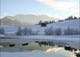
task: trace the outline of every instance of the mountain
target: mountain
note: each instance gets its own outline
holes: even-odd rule
[[[5,19],[9,19],[9,21],[4,21],[8,23],[11,20],[13,21],[12,23],[14,23],[15,20],[16,20],[22,24],[37,24],[41,19],[42,21],[48,21],[48,20],[51,20],[54,19],[53,17],[50,17],[46,15],[32,15],[32,14],[28,14],[28,15],[16,15],[16,16],[7,16],[7,18],[4,17],[4,18],[1,18],[5,20]],[[14,21],[13,21],[14,20]]]
[[[11,19],[13,18],[7,17],[3,17],[5,18],[0,19],[0,24],[20,24],[20,22],[16,20]]]
[[[31,14],[27,15],[17,15],[12,18],[19,20],[22,24],[35,24],[39,22],[41,20],[45,21],[48,20],[52,20],[53,18],[46,15],[34,15]]]

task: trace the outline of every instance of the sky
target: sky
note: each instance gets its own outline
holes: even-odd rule
[[[79,17],[79,7],[80,9],[79,3],[80,1],[78,0],[0,0],[0,13],[1,11],[0,17],[9,16],[14,16],[20,14],[24,14],[25,15],[29,14],[42,15],[46,15],[57,18],[63,18],[73,15],[71,16],[75,16]]]

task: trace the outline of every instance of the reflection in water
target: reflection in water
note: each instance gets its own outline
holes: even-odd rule
[[[69,51],[64,50],[64,48],[62,47],[58,47],[46,46],[44,45],[40,46],[36,43],[30,43],[29,45],[18,47],[22,50],[27,52],[11,52],[13,53],[9,52],[11,53],[8,52],[4,53],[6,52],[1,52],[1,57],[16,57],[16,56],[19,57],[40,57],[38,56],[43,57],[76,57],[75,54]],[[21,55],[16,55],[19,54]],[[16,48],[17,48],[17,47],[16,46]],[[9,48],[9,50],[10,50],[10,49]],[[13,48],[13,50],[14,50],[14,49]],[[11,55],[12,56],[10,56],[10,55]]]
[[[52,52],[56,52],[62,49],[63,48],[59,48],[55,47],[54,48],[50,48],[46,50],[46,53]]]
[[[76,57],[75,54],[69,51],[66,51],[66,50],[65,51],[63,47],[57,47],[57,46],[55,46],[53,47],[53,46],[49,46],[48,44],[46,47],[45,45],[39,46],[38,44],[33,42],[33,43],[30,43],[29,45],[25,46],[24,47],[21,47],[22,49],[24,49],[24,50],[29,50],[29,51],[32,51],[32,53],[36,53],[37,54],[37,53],[40,53],[40,54],[45,54],[46,56],[49,56],[50,55],[51,57],[56,56],[56,57],[60,57],[61,56],[61,57]],[[52,55],[52,56],[51,55]],[[43,56],[44,57],[44,56]]]
[[[65,57],[76,57],[75,54],[69,51],[67,51],[62,48],[50,48],[48,49],[44,52],[49,54],[53,53],[51,54],[61,55]]]
[[[1,52],[0,55],[1,53],[1,57],[76,57],[72,52],[66,51],[62,48],[50,48],[45,51],[37,50],[36,50],[24,52]],[[18,54],[19,54],[19,55],[18,56]]]

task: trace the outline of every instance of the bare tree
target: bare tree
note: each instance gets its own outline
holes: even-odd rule
[[[45,35],[54,35],[55,33],[54,29],[52,28],[54,27],[50,27],[50,28],[45,29],[44,33],[45,31]]]
[[[16,35],[22,35],[22,30],[20,26],[19,26],[17,30]]]
[[[32,35],[32,29],[30,28],[25,27],[23,30],[23,34],[26,35]]]
[[[59,28],[58,27],[55,31],[55,35],[61,35],[62,33],[61,29]]]
[[[75,29],[68,27],[68,28],[64,30],[64,35],[80,35],[80,30],[76,29]]]
[[[0,34],[5,34],[5,32],[4,28],[1,27],[0,30]]]

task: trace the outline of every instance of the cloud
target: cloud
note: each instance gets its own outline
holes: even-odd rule
[[[69,15],[77,16],[78,18],[79,14],[79,7],[80,9],[79,4],[80,1],[78,0],[36,0],[39,2],[51,8],[56,9],[59,11],[63,12],[64,14]],[[59,14],[60,14],[60,13],[59,12]]]
[[[44,4],[45,5],[49,6],[49,7],[61,10],[67,11],[71,9],[74,5],[70,2],[63,1],[53,0],[36,0]]]

